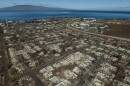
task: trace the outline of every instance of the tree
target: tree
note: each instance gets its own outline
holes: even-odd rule
[[[3,29],[4,28],[0,26],[0,33],[4,33]]]

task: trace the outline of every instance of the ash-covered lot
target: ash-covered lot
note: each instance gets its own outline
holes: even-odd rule
[[[84,20],[72,18],[51,18],[53,19],[48,19],[28,21],[24,21],[14,22],[7,25],[4,29],[3,38],[5,46],[4,50],[7,52],[7,55],[0,55],[0,60],[5,57],[8,58],[8,61],[4,61],[8,66],[8,70],[5,70],[9,77],[6,77],[7,83],[11,86],[129,86],[130,84],[130,42],[125,40],[117,39],[111,37],[95,35],[87,33],[81,29],[77,29],[79,30],[69,28],[69,25],[72,24],[72,21],[84,21]],[[0,72],[1,76],[0,77],[0,85],[4,85],[3,80],[5,76],[3,75],[1,70]],[[94,19],[84,19],[87,21],[97,21]],[[81,25],[87,25],[82,22]],[[73,26],[77,26],[76,22]],[[103,25],[102,28],[104,27],[109,28]],[[94,23],[94,27],[97,25]]]

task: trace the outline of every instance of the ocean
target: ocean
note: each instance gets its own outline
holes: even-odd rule
[[[0,12],[0,21],[5,21],[6,19],[9,20],[24,20],[39,19],[44,18],[59,17],[75,17],[88,18],[92,18],[107,19],[130,19],[130,12],[123,11],[125,12],[119,11],[114,11],[116,12],[112,11],[74,11],[76,10],[72,11],[73,10],[69,11],[64,11],[66,10],[62,11],[64,10],[60,11],[6,11]]]

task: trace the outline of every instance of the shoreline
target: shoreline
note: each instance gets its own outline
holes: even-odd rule
[[[66,10],[62,10],[60,11],[13,11],[9,12],[11,11],[1,12],[0,10],[0,21],[3,21],[7,19],[13,21],[13,20],[16,21],[25,20],[40,19],[50,18],[61,17],[67,17],[82,18],[89,18],[104,19],[130,19],[130,15],[129,14],[130,12],[128,11],[122,12],[124,11],[86,11],[82,10],[80,11]]]
[[[130,28],[129,30],[130,24],[129,25],[130,19],[103,19],[99,18],[101,19],[93,18],[80,18],[83,19],[94,19],[98,21],[98,22],[109,26],[111,29],[110,31],[105,30],[102,34],[98,33],[100,35],[105,35],[110,36],[123,38],[130,39],[130,33],[129,35],[130,31]],[[80,19],[79,17],[53,17],[51,18],[45,18],[37,19],[25,20],[11,21],[5,20],[4,22],[0,22],[2,23],[0,24],[5,23],[11,24],[16,23],[23,23],[21,22],[26,23],[38,23],[42,22],[47,19],[53,19],[51,20],[56,19],[62,18],[61,19],[63,18],[64,20],[64,18],[73,19],[79,18]],[[93,33],[95,32],[88,31],[87,32]]]
[[[12,20],[8,19],[0,19],[0,23],[4,23],[6,20],[9,21],[15,22],[24,21],[31,21],[38,20],[49,19],[62,18],[82,18],[86,19],[84,18],[89,19],[94,19],[106,21],[107,20],[130,20],[130,18],[101,18],[87,17],[78,17],[64,16],[53,16],[55,17],[50,17],[42,18],[38,18],[24,19],[16,19]]]

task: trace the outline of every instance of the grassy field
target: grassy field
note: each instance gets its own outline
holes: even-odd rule
[[[112,31],[107,31],[102,34],[106,35],[113,36],[125,38],[130,38],[130,24],[107,24],[114,29],[110,30]]]

